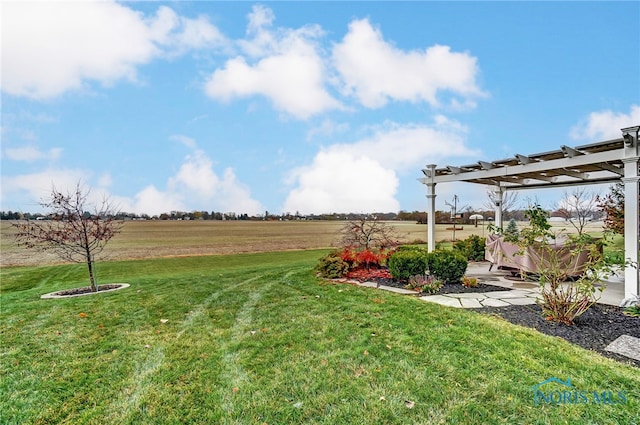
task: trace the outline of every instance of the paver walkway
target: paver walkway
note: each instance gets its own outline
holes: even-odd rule
[[[431,295],[419,297],[422,300],[452,307],[463,308],[501,307],[511,305],[520,305],[535,304],[539,294],[537,291],[525,289],[516,289],[514,290],[496,291],[480,293],[453,293],[438,295]],[[346,283],[350,283],[365,287],[375,288],[405,295],[417,295],[417,291],[382,285],[373,282],[361,282],[353,280],[345,280]]]
[[[429,302],[432,302],[447,306],[461,308],[501,307],[511,305],[522,305],[535,304],[539,295],[536,291],[520,290],[502,291],[498,291],[482,293],[466,293],[423,296],[419,299]]]

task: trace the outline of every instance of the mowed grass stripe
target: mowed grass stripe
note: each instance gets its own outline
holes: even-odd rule
[[[160,346],[152,349],[149,355],[140,366],[136,368],[135,374],[133,376],[120,397],[112,403],[109,410],[111,413],[107,419],[107,423],[125,423],[129,421],[132,412],[139,407],[140,401],[150,386],[154,385],[153,374],[162,366],[164,359],[164,347]],[[213,293],[199,304],[193,310],[189,312],[185,319],[180,325],[180,329],[176,335],[176,339],[180,338],[185,331],[189,331],[193,326],[206,326],[201,320],[210,305],[227,291],[243,291],[245,285],[255,280],[263,277],[263,275],[258,275],[237,284],[225,287]]]
[[[275,281],[270,279],[258,289],[250,293],[248,298],[236,315],[236,320],[230,331],[230,338],[223,343],[220,350],[223,361],[221,395],[221,409],[224,415],[228,417],[232,417],[234,410],[234,395],[247,382],[249,378],[240,361],[240,354],[236,347],[246,338],[254,337],[258,332],[262,333],[267,331],[267,329],[254,326],[253,318],[253,314],[257,304],[262,298],[264,293],[268,292],[274,285]],[[293,273],[289,271],[284,276],[279,279],[281,283]]]
[[[176,338],[180,338],[185,331],[189,330],[192,326],[200,324],[201,325],[200,321],[206,312],[210,305],[226,292],[231,291],[241,292],[245,289],[244,286],[253,281],[261,278],[265,275],[261,274],[250,278],[231,286],[228,286],[213,293],[202,302],[196,306],[193,310],[189,311],[188,315],[182,323],[180,331],[177,333]]]

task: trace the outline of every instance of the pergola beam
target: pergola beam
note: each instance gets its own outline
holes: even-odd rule
[[[562,158],[545,161],[539,161],[527,164],[509,166],[497,167],[487,170],[477,170],[465,172],[456,175],[446,174],[435,175],[435,183],[441,183],[461,181],[494,179],[505,178],[509,176],[517,176],[521,174],[526,174],[546,172],[561,170],[568,168],[575,169],[581,166],[591,166],[598,163],[617,161],[621,160],[619,151],[604,151],[595,153],[566,158]]]
[[[619,168],[607,163],[597,163],[599,164],[594,164],[594,166],[602,170],[611,172],[616,174],[620,176],[624,176],[625,173],[623,169]]]
[[[509,186],[508,189],[511,190],[539,189],[552,188],[558,188],[578,186],[591,185],[609,184],[613,184],[620,181],[620,178],[616,177],[608,177],[604,178],[595,179],[587,180],[580,180],[568,181],[552,183],[531,183],[526,185],[518,186]]]

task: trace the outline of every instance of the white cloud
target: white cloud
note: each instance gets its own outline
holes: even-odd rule
[[[413,124],[407,124],[387,123],[370,137],[353,144],[339,144],[331,146],[328,150],[346,152],[354,155],[361,153],[396,171],[401,171],[414,167],[420,167],[428,163],[440,163],[443,158],[456,157],[477,156],[480,152],[468,148],[464,143],[466,128],[455,121],[439,116],[432,126]]]
[[[201,150],[196,150],[193,154],[187,155],[177,174],[169,179],[168,187],[173,191],[177,192],[184,189],[192,193],[200,198],[209,198],[214,195],[219,185],[219,180],[213,169],[213,164],[209,157]]]
[[[185,146],[194,149],[184,159],[176,174],[168,178],[166,188],[162,190],[153,185],[149,185],[135,195],[134,200],[127,202],[126,211],[153,215],[174,210],[190,211],[195,210],[201,210],[257,214],[265,210],[263,206],[256,200],[251,197],[250,189],[238,180],[232,168],[225,169],[221,177],[215,172],[211,158],[202,150],[197,148],[194,140],[184,136],[171,136],[174,140],[179,139],[186,140]]]
[[[187,136],[176,134],[178,135],[173,135],[168,138],[171,140],[176,141],[191,149],[196,149],[197,145],[194,139]]]
[[[351,144],[337,144],[321,149],[309,165],[294,169],[287,177],[287,183],[293,187],[284,203],[283,211],[299,211],[305,213],[321,213],[355,211],[368,212],[395,211],[399,210],[399,203],[396,198],[400,175],[410,170],[416,170],[428,163],[438,163],[447,158],[458,157],[478,156],[479,152],[465,146],[466,127],[439,115],[431,126],[411,124],[406,126],[390,122],[377,129],[372,136]]]
[[[12,199],[23,197],[24,205],[32,204],[34,207],[33,212],[38,209],[38,203],[48,198],[54,185],[57,190],[64,192],[73,191],[79,181],[88,181],[88,174],[78,169],[66,169],[48,168],[36,173],[11,176],[2,176],[2,193],[1,197],[4,203],[8,194],[12,194]]]
[[[134,203],[128,200],[128,206],[122,206],[121,210],[141,214],[158,215],[165,212],[168,213],[172,211],[185,211],[186,208],[178,194],[159,190],[153,185],[149,185],[139,192],[134,197]]]
[[[341,123],[336,123],[330,119],[326,119],[318,126],[310,129],[307,133],[306,141],[308,141],[318,136],[330,137],[336,134],[346,132],[350,128],[349,124],[345,122]]]
[[[212,98],[224,101],[237,97],[245,97],[261,95],[269,99],[276,109],[300,119],[304,119],[327,110],[341,108],[340,103],[325,90],[326,69],[315,40],[323,34],[318,26],[309,26],[294,30],[286,29],[275,30],[271,28],[273,15],[270,10],[256,5],[249,17],[247,33],[252,38],[238,43],[249,57],[257,59],[249,63],[245,57],[239,56],[227,61],[223,68],[215,70],[206,83],[206,93]]]
[[[394,171],[384,168],[380,163],[363,155],[358,156],[345,152],[320,151],[316,156],[312,164],[306,167],[301,167],[293,171],[291,177],[299,185],[290,192],[284,204],[283,211],[299,211],[304,214],[313,213],[346,212],[399,211],[399,204],[395,197],[398,185],[398,179]]]
[[[590,140],[594,141],[599,140],[620,138],[622,135],[620,129],[640,124],[640,105],[631,105],[630,110],[628,114],[606,110],[591,113],[578,124],[571,129],[571,138],[578,140]]]
[[[4,150],[4,153],[8,159],[15,161],[35,162],[41,160],[56,160],[60,157],[62,150],[61,148],[53,148],[48,151],[42,151],[35,147],[31,146],[25,146],[27,147],[13,148],[8,148]]]
[[[25,2],[4,2],[2,19],[3,31],[2,91],[10,94],[38,99],[45,99],[58,96],[70,90],[82,89],[88,81],[95,81],[108,85],[120,79],[135,81],[138,67],[149,62],[154,58],[179,54],[189,49],[223,44],[224,40],[218,31],[204,18],[191,19],[178,16],[169,7],[161,6],[154,17],[147,17],[121,4],[109,1],[93,2]]]
[[[380,30],[373,27],[367,19],[351,21],[347,35],[333,49],[333,62],[344,82],[344,92],[348,95],[354,95],[365,107],[378,108],[383,106],[390,100],[395,100],[416,102],[425,101],[434,106],[439,105],[438,94],[444,90],[462,97],[463,102],[453,98],[452,106],[458,108],[465,103],[467,108],[475,106],[471,99],[484,95],[477,85],[476,78],[478,72],[477,59],[467,53],[452,52],[448,46],[435,45],[423,51],[416,50],[407,52],[400,50],[384,39]]]
[[[246,32],[248,40],[239,40],[238,44],[245,53],[252,57],[261,57],[273,54],[277,47],[278,43],[277,36],[271,29],[275,16],[272,10],[266,7],[259,5],[254,5],[251,12],[247,15],[248,21]]]
[[[194,140],[182,135],[181,138],[188,141],[185,145],[193,150],[186,156],[176,174],[168,178],[165,189],[160,189],[153,185],[148,185],[131,197],[123,196],[111,192],[112,178],[109,173],[98,176],[95,184],[90,192],[90,202],[97,203],[106,197],[120,210],[133,213],[154,215],[175,210],[187,211],[200,210],[258,214],[265,210],[259,202],[252,198],[250,189],[237,178],[232,168],[224,169],[221,177],[217,175],[213,168],[213,162],[205,152],[197,148]],[[61,169],[49,168],[41,172],[12,176],[2,176],[2,200],[8,193],[14,199],[24,198],[23,204],[34,204],[34,212],[37,208],[37,202],[49,196],[53,184],[60,191],[75,190],[76,184],[80,181],[88,187],[92,186],[92,173],[76,169]]]
[[[103,173],[98,179],[98,183],[97,181],[98,186],[105,189],[111,186],[113,181],[112,177],[110,173]]]
[[[230,59],[220,68],[215,70],[206,82],[206,93],[215,100],[225,101],[259,95],[269,99],[276,109],[299,119],[304,119],[334,109],[347,110],[345,106],[327,91],[328,86],[339,87],[343,95],[354,97],[367,108],[381,108],[390,100],[428,103],[434,106],[441,106],[444,97],[450,110],[467,110],[476,107],[476,99],[486,95],[478,86],[476,79],[479,72],[476,58],[465,52],[452,52],[449,46],[435,45],[424,50],[402,51],[383,39],[382,34],[365,19],[352,21],[342,41],[334,45],[329,58],[318,43],[325,34],[319,25],[309,25],[296,29],[274,27],[275,17],[272,10],[263,6],[254,6],[249,16],[245,39],[237,40],[236,44],[243,54]]]

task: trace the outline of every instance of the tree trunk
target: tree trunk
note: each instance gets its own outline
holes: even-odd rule
[[[92,292],[97,292],[98,288],[95,280],[93,266],[93,262],[92,258],[90,254],[88,254],[87,257],[87,264],[90,280],[90,284]]]

